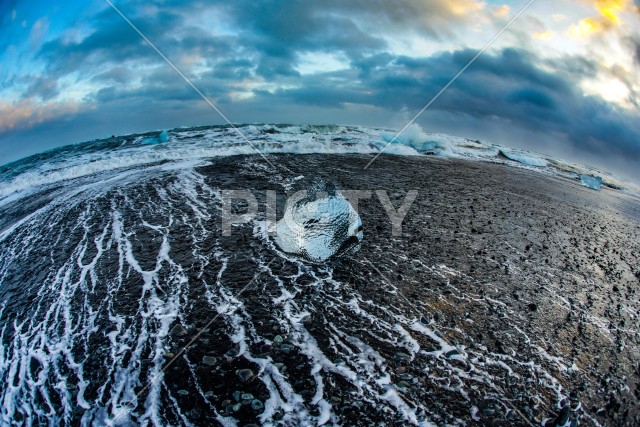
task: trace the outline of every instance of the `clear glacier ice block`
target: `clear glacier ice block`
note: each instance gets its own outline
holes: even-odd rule
[[[299,197],[294,197],[288,201],[283,217],[276,225],[275,240],[280,249],[287,253],[297,255],[313,262],[321,263],[341,255],[351,253],[357,250],[363,237],[362,228],[362,222],[358,214],[346,198],[329,186],[325,186],[326,191],[318,191],[312,190],[296,193]]]

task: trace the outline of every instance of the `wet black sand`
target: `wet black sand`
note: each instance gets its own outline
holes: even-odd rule
[[[384,281],[364,260],[370,261],[412,302],[449,342],[471,349],[480,348],[497,357],[517,355],[520,360],[532,360],[544,366],[546,361],[530,349],[540,347],[551,357],[561,357],[567,367],[575,363],[579,370],[571,373],[561,372],[550,362],[547,369],[558,379],[566,395],[576,391],[583,408],[593,419],[581,417],[581,424],[636,425],[640,420],[640,326],[638,318],[640,311],[640,199],[606,188],[599,192],[581,186],[579,182],[500,165],[429,157],[382,156],[368,171],[362,170],[371,157],[352,155],[270,156],[273,161],[305,175],[333,182],[343,189],[386,190],[398,208],[409,189],[420,191],[405,220],[402,237],[392,237],[389,220],[376,196],[359,202],[366,236],[360,251],[335,267],[334,277],[377,303],[396,306],[409,317],[418,315],[401,299],[383,294]],[[479,407],[478,424],[527,424],[517,415],[504,420],[504,410],[492,411],[497,405],[486,394],[469,392],[469,403],[447,394],[433,384],[446,381],[448,369],[425,372],[429,359],[391,364],[422,380],[406,392],[442,414],[453,414],[469,422],[468,409],[473,404]],[[535,424],[558,413],[557,398],[536,383],[546,381],[522,370],[520,379],[496,378],[498,391]],[[463,274],[453,277],[439,277],[421,267],[442,264]],[[230,189],[253,185],[253,176],[229,172],[235,176],[229,184]],[[393,361],[393,348],[376,348]],[[203,173],[219,174],[221,170],[218,164]],[[434,345],[414,335],[423,348]],[[541,400],[533,403],[533,395],[539,395]]]
[[[429,157],[382,156],[366,171],[369,155],[269,155],[277,173],[255,155],[213,159],[211,165],[196,169],[197,176],[168,173],[144,178],[22,226],[3,243],[0,298],[7,303],[0,317],[6,354],[0,368],[18,358],[16,348],[40,348],[39,361],[26,368],[35,379],[41,372],[47,372],[34,395],[26,379],[3,373],[3,395],[16,390],[11,399],[19,407],[42,407],[42,414],[31,416],[17,408],[12,415],[15,425],[25,420],[74,425],[81,423],[132,425],[152,422],[143,387],[152,377],[153,367],[168,366],[156,395],[159,400],[149,410],[162,424],[216,425],[238,421],[237,424],[297,425],[320,422],[350,426],[456,425],[537,425],[556,416],[563,405],[582,405],[573,413],[581,425],[637,425],[640,421],[640,200],[606,187],[599,193],[579,185],[579,182],[495,164]],[[222,238],[214,190],[251,189],[264,210],[265,189],[278,190],[278,211],[282,212],[285,195],[320,178],[342,189],[385,190],[398,208],[409,189],[420,192],[404,220],[402,236],[391,236],[391,224],[376,194],[359,202],[365,237],[359,252],[326,267],[283,258],[261,230],[261,217]],[[43,314],[62,294],[72,320],[63,320],[63,307],[43,327]],[[140,275],[123,254],[128,250],[140,269],[157,273]],[[85,278],[75,266],[96,260]],[[119,369],[137,377],[129,384],[118,375]],[[84,371],[64,361],[67,356],[81,361]],[[71,346],[70,355],[61,357],[55,348]],[[177,316],[163,333],[162,318]],[[159,300],[155,319],[148,300]],[[35,198],[22,206],[41,206]],[[237,298],[233,297],[249,283],[253,284]],[[163,241],[171,247],[161,256]]]

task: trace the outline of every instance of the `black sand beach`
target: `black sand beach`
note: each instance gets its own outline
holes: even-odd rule
[[[198,168],[194,186],[182,185],[176,176],[155,176],[50,217],[51,224],[70,224],[49,242],[61,242],[55,254],[43,257],[40,265],[27,267],[30,257],[17,254],[10,267],[4,266],[2,298],[7,301],[0,323],[4,327],[28,318],[36,326],[44,316],[44,305],[60,294],[35,288],[14,293],[27,271],[46,271],[70,256],[77,243],[103,234],[102,253],[90,245],[81,258],[88,260],[101,253],[92,270],[97,278],[92,288],[74,290],[67,299],[71,318],[93,306],[95,320],[71,334],[72,354],[88,350],[83,360],[86,385],[68,379],[71,424],[86,422],[134,424],[144,420],[144,403],[149,393],[157,393],[157,418],[171,424],[215,425],[224,423],[287,425],[322,422],[356,426],[390,425],[535,425],[557,416],[566,405],[582,425],[637,425],[640,421],[640,333],[639,308],[640,200],[609,188],[598,192],[581,186],[579,182],[497,164],[428,157],[382,156],[364,172],[371,155],[270,155],[279,172],[273,173],[257,155],[214,159],[210,166]],[[410,189],[420,192],[404,220],[402,236],[392,237],[390,220],[377,197],[360,201],[358,209],[365,227],[361,251],[323,267],[278,255],[259,220],[235,229],[231,237],[220,236],[220,219],[211,190],[252,189],[263,211],[266,189],[278,190],[280,215],[286,190],[282,185],[301,175],[296,187],[320,178],[342,189],[385,190],[397,209]],[[132,369],[139,375],[130,388],[138,392],[173,358],[163,377],[136,396],[124,394],[117,405],[108,397],[118,386],[118,369]],[[32,397],[26,392],[14,394],[16,402],[32,399],[46,409],[34,420],[46,420],[48,409],[60,413],[65,399]],[[154,322],[149,300],[173,301],[178,314],[166,312],[170,323]],[[51,369],[42,387],[54,395],[55,373]],[[131,267],[125,252],[136,259],[141,271],[157,270],[151,278]],[[20,232],[4,241],[5,251],[19,243]],[[167,256],[155,258],[165,240],[171,246]],[[7,346],[17,336],[7,329],[2,342]],[[132,336],[127,345],[118,339],[127,329]],[[85,217],[85,232],[72,224]],[[64,321],[53,326],[61,338]],[[251,286],[235,299],[234,295],[250,282]],[[140,343],[140,334],[156,339]],[[160,224],[156,230],[142,223]]]

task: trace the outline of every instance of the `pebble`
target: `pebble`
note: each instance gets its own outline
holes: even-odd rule
[[[303,390],[300,392],[300,396],[306,401],[310,401],[314,396],[315,394],[316,393],[310,390]]]
[[[394,355],[394,359],[399,362],[402,361],[409,361],[411,358],[411,356],[405,353],[399,352],[398,352]]]
[[[263,353],[268,353],[272,350],[272,346],[268,344],[263,344],[260,348],[260,352]]]
[[[281,351],[289,353],[287,352],[289,352],[294,349],[294,346],[289,344],[282,344],[280,347]]]
[[[170,352],[166,353],[165,353],[164,357],[167,359],[173,359],[175,357],[174,353]]]
[[[454,349],[449,351],[444,355],[448,358],[451,358],[457,355],[459,355],[461,354],[458,350]]]
[[[187,335],[188,332],[187,331],[182,325],[178,324],[171,329],[170,334],[172,336],[182,336]]]
[[[263,402],[257,399],[255,399],[251,401],[251,407],[253,410],[260,411],[264,409],[264,406]]]
[[[239,377],[242,382],[246,382],[253,378],[254,374],[252,370],[250,369],[241,369],[236,371],[237,376]]]
[[[181,389],[180,391],[179,389],[177,393],[180,395],[185,396],[189,395],[189,392],[185,390]]]
[[[217,359],[216,357],[208,356],[203,356],[202,363],[209,366],[213,366],[217,363]]]
[[[283,338],[279,335],[276,335],[274,338],[274,342],[278,343],[282,343],[283,342]]]

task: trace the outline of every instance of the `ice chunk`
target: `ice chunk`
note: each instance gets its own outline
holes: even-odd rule
[[[601,190],[602,184],[602,178],[598,176],[584,175],[580,175],[580,178],[582,185],[595,190]]]
[[[164,130],[157,136],[144,138],[143,141],[146,144],[152,144],[150,145],[165,143],[169,141],[168,132],[168,130]]]
[[[537,167],[544,167],[548,165],[548,162],[544,159],[534,156],[530,154],[519,153],[514,151],[504,150],[504,149],[499,151],[502,155],[510,160],[518,162],[525,165]]]
[[[320,263],[335,257],[356,251],[363,237],[361,220],[358,214],[347,200],[330,185],[317,185],[310,190],[297,193],[299,197],[294,197],[288,202],[282,219],[277,223],[275,240],[278,246],[285,252],[303,257],[311,261]]]

